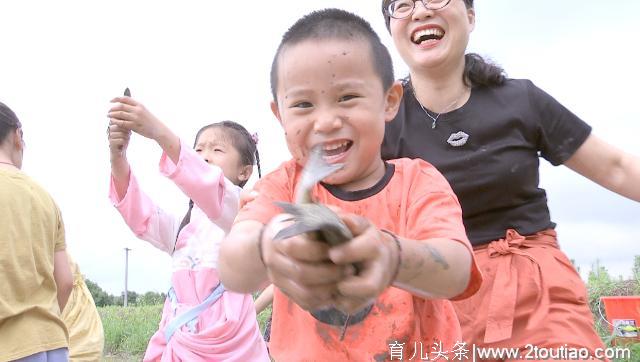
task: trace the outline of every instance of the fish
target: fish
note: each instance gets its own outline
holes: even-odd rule
[[[293,221],[293,224],[281,230],[275,235],[274,240],[280,240],[303,234],[307,234],[314,240],[325,242],[332,246],[340,245],[352,239],[353,235],[350,230],[337,214],[326,206],[314,201],[312,197],[312,191],[315,185],[335,172],[343,168],[344,164],[330,164],[326,162],[321,145],[316,145],[311,149],[309,158],[303,169],[299,185],[296,191],[295,203],[275,202],[285,213],[292,215],[289,221]],[[323,310],[311,311],[313,317],[325,323],[338,326],[342,324],[342,328],[339,339],[343,340],[348,326],[360,322],[368,315],[372,308],[372,304],[352,315],[348,314],[334,308]],[[356,274],[358,269],[355,264]]]
[[[313,187],[322,180],[337,171],[343,168],[343,164],[329,164],[324,159],[321,144],[312,148],[309,158],[303,170],[299,186],[296,192],[295,203],[275,202],[285,213],[291,214],[294,224],[279,231],[273,240],[280,240],[307,233],[315,240],[322,241],[334,246],[347,242],[353,238],[351,231],[333,211],[324,205],[314,202],[312,195]]]

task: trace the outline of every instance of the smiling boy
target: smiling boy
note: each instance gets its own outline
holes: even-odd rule
[[[270,282],[275,286],[270,350],[275,360],[390,360],[390,343],[404,343],[404,357],[412,357],[418,342],[428,349],[435,341],[450,352],[460,338],[460,328],[449,299],[467,297],[478,289],[481,279],[462,223],[460,207],[446,180],[430,165],[423,161],[405,159],[383,162],[380,152],[385,124],[395,116],[402,94],[401,84],[394,82],[391,60],[387,50],[365,20],[342,10],[328,9],[309,14],[296,22],[284,36],[274,59],[271,77],[273,96],[272,109],[283,128],[292,159],[259,181],[256,188],[260,195],[241,210],[230,233],[221,246],[220,265],[221,280],[228,289],[246,292],[256,291]],[[312,193],[315,201],[338,208],[338,215],[350,229],[355,238],[340,246],[332,247],[303,235],[274,241],[274,235],[290,223],[274,201],[293,202],[301,172],[312,148],[318,145],[323,147],[326,162],[343,164],[342,168],[314,187]],[[331,308],[352,314],[372,305],[350,323],[344,340],[339,339],[342,325],[334,325],[308,312]]]

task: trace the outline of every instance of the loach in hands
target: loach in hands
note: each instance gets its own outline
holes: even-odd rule
[[[296,203],[276,202],[278,206],[282,208],[284,212],[292,215],[293,224],[281,230],[275,235],[274,240],[280,240],[303,234],[307,234],[314,240],[325,242],[332,246],[336,246],[351,240],[353,236],[350,230],[338,216],[335,212],[324,205],[313,202],[311,193],[314,185],[334,172],[342,168],[343,164],[329,164],[324,160],[321,146],[317,145],[312,150],[309,158],[303,170],[299,186],[296,193]],[[339,310],[334,308],[323,310],[311,311],[312,316],[320,321],[329,324],[343,327],[340,337],[342,341],[348,326],[362,321],[371,311],[372,305],[371,305],[352,315],[346,314]]]
[[[284,202],[276,202],[286,213],[291,214],[295,223],[277,233],[274,239],[281,240],[305,233],[309,234],[316,240],[325,242],[332,246],[339,245],[352,239],[353,235],[349,229],[331,209],[321,204],[314,203],[311,194],[313,186],[344,166],[340,164],[327,164],[323,157],[321,146],[316,146],[311,150],[311,154],[303,170],[299,187],[296,193],[296,204]]]

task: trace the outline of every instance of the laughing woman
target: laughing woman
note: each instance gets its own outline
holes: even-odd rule
[[[466,341],[480,346],[545,347],[571,346],[588,348],[592,352],[603,345],[595,331],[587,301],[585,286],[565,254],[559,250],[544,191],[539,186],[539,154],[554,165],[562,165],[627,198],[640,201],[640,159],[617,149],[591,134],[591,127],[530,81],[506,78],[502,69],[486,62],[478,55],[465,53],[475,22],[473,0],[384,0],[383,13],[397,50],[410,69],[410,74],[404,83],[404,100],[396,119],[387,124],[383,155],[387,159],[404,157],[421,158],[435,165],[447,178],[462,204],[465,227],[485,276],[484,286],[474,297],[455,303]]]

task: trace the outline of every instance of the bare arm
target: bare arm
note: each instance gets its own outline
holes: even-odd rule
[[[121,128],[114,124],[110,124],[108,128],[108,136],[110,153],[111,171],[115,189],[119,199],[123,199],[126,194],[127,188],[129,184],[130,170],[130,166],[126,157],[126,151],[130,138],[130,131]]]
[[[579,149],[563,164],[574,171],[584,176],[602,186],[627,198],[640,202],[640,158],[625,152],[591,134]]]
[[[221,244],[219,258],[219,270],[221,282],[229,289],[237,292],[248,293],[254,292],[262,289],[268,281],[265,267],[260,258],[257,239],[263,226],[260,222],[254,221],[243,221],[234,225],[230,232]]]
[[[342,214],[342,219],[355,236],[351,241],[340,246],[334,247],[330,252],[331,260],[338,264],[359,264],[359,272],[345,279],[339,283],[340,294],[346,298],[339,298],[338,303],[343,311],[357,311],[378,295],[391,284],[418,296],[434,298],[452,298],[461,294],[468,287],[472,256],[468,248],[461,242],[446,238],[432,238],[425,240],[413,240],[398,238],[400,249],[390,234],[381,231],[367,220],[355,215]]]
[[[66,251],[63,250],[55,252],[54,257],[54,278],[57,288],[57,297],[60,310],[62,313],[73,288],[73,277],[70,269]]]
[[[400,239],[402,247],[402,260],[397,278],[393,284],[414,294],[434,298],[452,298],[462,293],[466,288],[469,282],[471,263],[471,256],[469,251],[462,243],[448,239],[434,239],[419,241]]]
[[[254,302],[256,310],[256,313],[260,313],[268,307],[272,303],[273,299],[274,292],[274,288],[273,284],[271,284],[262,291],[258,297]]]

